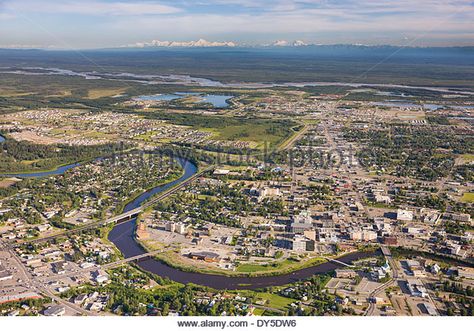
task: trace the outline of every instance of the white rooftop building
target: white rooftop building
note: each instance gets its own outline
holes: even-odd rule
[[[398,209],[397,212],[397,220],[402,221],[412,221],[413,219],[413,212],[408,210],[402,209]]]

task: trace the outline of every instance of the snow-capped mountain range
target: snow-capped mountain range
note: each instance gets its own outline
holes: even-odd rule
[[[167,41],[153,40],[150,42],[140,42],[133,44],[125,46],[126,47],[140,48],[159,47],[231,47],[244,46],[231,41],[217,42],[219,41],[208,41],[204,39],[200,39],[196,41]],[[253,46],[278,47],[295,47],[315,45],[316,44],[309,44],[301,40],[290,41],[284,40],[278,40],[270,44],[256,45]]]
[[[182,42],[176,41],[166,41],[154,40],[150,42],[142,42],[130,45],[127,47],[137,47],[141,48],[150,47],[233,47],[238,46],[233,42],[224,42],[208,41],[204,39],[200,39],[196,41],[186,41]]]
[[[287,47],[294,46],[292,47],[306,46],[311,45],[301,40],[296,40],[292,42],[290,42],[286,40],[278,40],[269,45],[264,45],[267,46],[274,46],[283,47]]]

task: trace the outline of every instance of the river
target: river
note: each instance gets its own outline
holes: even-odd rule
[[[303,279],[308,278],[316,274],[330,272],[343,266],[334,262],[328,262],[315,266],[302,269],[288,274],[276,276],[254,277],[233,277],[221,275],[214,275],[182,271],[169,266],[157,260],[151,258],[146,260],[137,262],[137,265],[142,269],[162,277],[166,277],[174,281],[182,283],[192,283],[207,286],[218,289],[251,289],[282,285],[294,282]],[[109,234],[108,239],[115,244],[125,258],[136,256],[147,252],[136,242],[135,238],[136,218],[132,220],[118,224],[113,228]],[[139,206],[146,200],[153,195],[164,191],[190,177],[197,172],[196,166],[191,162],[181,159],[180,162],[184,169],[184,175],[180,178],[167,184],[159,186],[143,194],[130,203],[125,207],[124,211],[129,211]],[[360,252],[355,252],[339,258],[340,262],[349,263],[355,260],[375,255],[374,253]]]
[[[49,67],[25,67],[21,68],[3,67],[0,70],[0,74],[33,75],[51,75],[76,76],[89,79],[120,80],[130,82],[135,82],[148,85],[163,84],[188,85],[192,86],[233,88],[252,89],[280,87],[309,87],[332,86],[344,86],[357,88],[374,87],[404,89],[419,89],[444,93],[464,95],[474,95],[474,92],[470,90],[461,90],[454,88],[447,87],[421,86],[398,84],[366,83],[346,82],[291,82],[269,83],[263,82],[257,83],[241,82],[227,83],[199,77],[192,77],[188,75],[164,75],[146,74],[98,72],[78,72],[71,70]]]
[[[61,166],[54,170],[48,171],[43,171],[28,173],[18,173],[4,174],[0,174],[0,177],[7,177],[28,178],[38,178],[50,176],[55,175],[59,175],[63,174],[68,170],[72,168],[74,168],[82,164],[80,163],[82,162],[77,162],[75,163]],[[4,136],[0,135],[0,143],[1,143],[7,140]]]
[[[61,175],[65,173],[68,169],[74,168],[82,164],[79,162],[59,167],[56,170],[37,172],[29,173],[7,174],[1,174],[0,176],[23,178],[40,178],[55,175]]]

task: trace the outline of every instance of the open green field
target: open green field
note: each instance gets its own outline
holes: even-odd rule
[[[293,260],[291,260],[287,259],[280,262],[270,262],[266,264],[255,264],[251,263],[241,264],[237,267],[236,271],[241,272],[247,273],[264,272],[275,271],[285,267],[288,267],[292,265],[299,263]]]
[[[462,154],[461,157],[464,161],[470,162],[474,161],[474,154]]]
[[[281,131],[273,132],[272,129],[274,124],[270,121],[268,122],[254,123],[246,122],[241,125],[237,125],[224,128],[214,128],[206,129],[204,130],[213,133],[212,139],[232,141],[244,141],[253,143],[250,147],[262,149],[267,143],[267,146],[275,146],[281,143],[291,132],[286,133],[286,129],[283,127]]]
[[[111,97],[119,95],[125,92],[127,88],[93,88],[95,89],[90,89],[87,94],[87,98],[91,99],[95,99],[107,97]]]
[[[245,290],[243,291],[239,291],[239,294],[245,296],[254,296],[253,304],[254,303],[261,300],[266,301],[265,306],[275,309],[282,310],[286,310],[290,304],[295,302],[296,300],[284,297],[274,293],[266,292],[257,292],[249,290]]]
[[[171,124],[187,126],[193,129],[209,132],[213,134],[212,139],[231,141],[241,141],[250,142],[251,148],[262,148],[266,145],[274,148],[296,132],[292,129],[298,124],[290,120],[277,120],[269,119],[233,117],[218,115],[207,115],[188,113],[180,113],[158,110],[151,112],[135,112],[146,118],[164,120]]]
[[[462,202],[469,203],[474,203],[474,192],[470,192],[468,193],[464,193],[464,194],[461,199]]]
[[[299,261],[291,259],[290,258],[282,261],[275,262],[271,262],[260,264],[253,263],[241,264],[236,268],[236,272],[241,274],[245,274],[255,276],[259,276],[267,274],[282,274],[289,273],[293,271],[309,267],[320,264],[326,262],[326,259],[318,257],[303,261]]]

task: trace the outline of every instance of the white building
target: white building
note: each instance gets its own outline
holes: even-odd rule
[[[391,204],[391,199],[388,195],[384,195],[377,192],[374,194],[374,198],[377,203]]]
[[[398,209],[397,212],[397,220],[402,221],[412,221],[413,219],[413,212],[408,210],[402,209]]]
[[[186,234],[187,230],[187,226],[183,223],[182,222],[178,222],[177,224],[176,222],[175,228],[175,232],[176,232],[183,235],[184,234]]]
[[[428,293],[427,293],[426,289],[421,281],[417,279],[409,279],[407,282],[407,287],[410,292],[411,296],[424,297],[422,298],[428,297]]]

